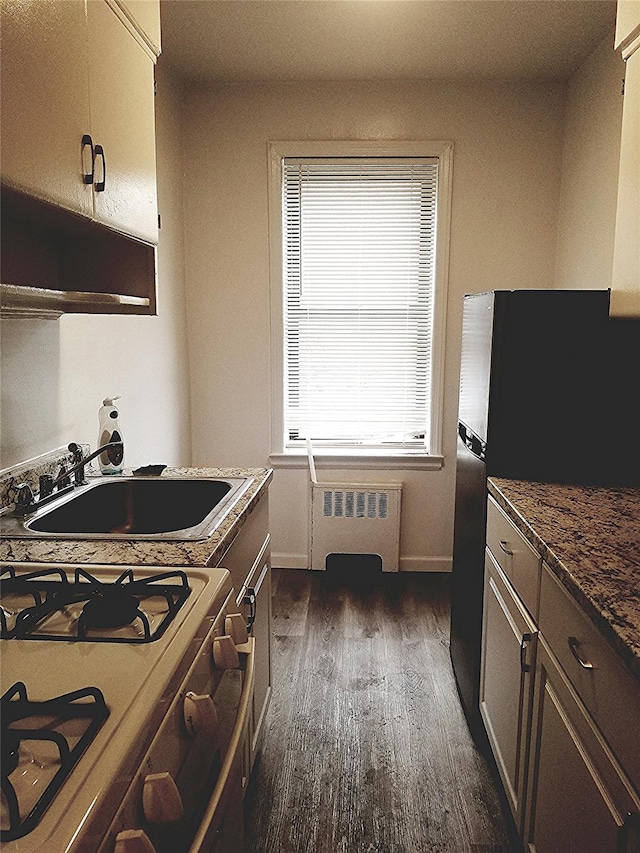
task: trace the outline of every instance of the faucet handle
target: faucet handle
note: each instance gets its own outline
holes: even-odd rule
[[[31,486],[27,483],[21,483],[16,486],[15,512],[19,515],[23,515],[26,514],[34,503],[35,499]]]
[[[76,486],[81,485],[85,482],[84,478],[83,453],[82,447],[72,441],[68,446],[68,449],[72,457],[72,469],[75,468],[74,475],[74,482]]]
[[[83,457],[83,452],[81,447],[75,442],[71,442],[68,446],[68,449],[72,456],[72,463],[76,464],[82,461]]]

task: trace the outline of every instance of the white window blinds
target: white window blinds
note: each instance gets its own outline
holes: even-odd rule
[[[284,159],[283,164],[284,260],[285,444],[291,446],[309,437],[319,444],[424,446],[430,407],[438,168],[438,158],[400,159]]]

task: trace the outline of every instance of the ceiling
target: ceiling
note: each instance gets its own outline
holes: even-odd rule
[[[187,81],[230,83],[264,81],[324,80],[499,79],[519,78],[566,79],[615,27],[615,0],[161,0],[163,62],[173,67]]]

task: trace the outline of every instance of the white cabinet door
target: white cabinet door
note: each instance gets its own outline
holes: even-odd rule
[[[538,643],[535,693],[533,735],[531,747],[525,828],[525,842],[530,853],[617,853],[634,849],[629,828],[628,814],[637,814],[640,803],[619,769],[593,723],[542,641]]]
[[[524,810],[524,792],[532,697],[532,682],[534,670],[537,633],[533,624],[515,598],[501,570],[487,548],[486,552],[480,699],[480,710],[516,826],[521,829]]]
[[[154,63],[104,0],[88,0],[87,6],[90,62],[90,87],[91,133],[94,143],[100,147],[95,163],[94,204],[95,219],[127,234],[154,243],[158,240],[155,143]]]
[[[2,0],[2,183],[20,191],[87,216],[92,214],[92,187],[83,182],[82,138],[90,132],[88,90],[88,55],[84,0],[33,0],[19,3]],[[90,171],[90,155],[85,166]]]

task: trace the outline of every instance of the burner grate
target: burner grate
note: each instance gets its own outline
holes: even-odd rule
[[[115,581],[104,582],[79,566],[71,575],[59,568],[43,570],[17,575],[13,566],[6,566],[0,574],[0,638],[11,639],[129,643],[150,643],[161,637],[190,593],[187,576],[182,570],[176,570],[136,579],[132,569],[126,569]]]
[[[2,723],[1,784],[3,799],[2,826],[0,832],[0,841],[11,841],[21,838],[33,830],[83,753],[110,714],[100,689],[90,687],[47,700],[38,702],[29,700],[25,684],[17,681],[0,699]],[[21,755],[25,750],[28,743],[37,751],[39,746],[47,756],[44,762],[31,762],[43,772],[45,787],[34,802],[23,797],[23,790],[11,780],[15,770],[20,770]],[[31,794],[36,785],[32,785],[27,793]],[[47,745],[53,746],[47,753]]]

